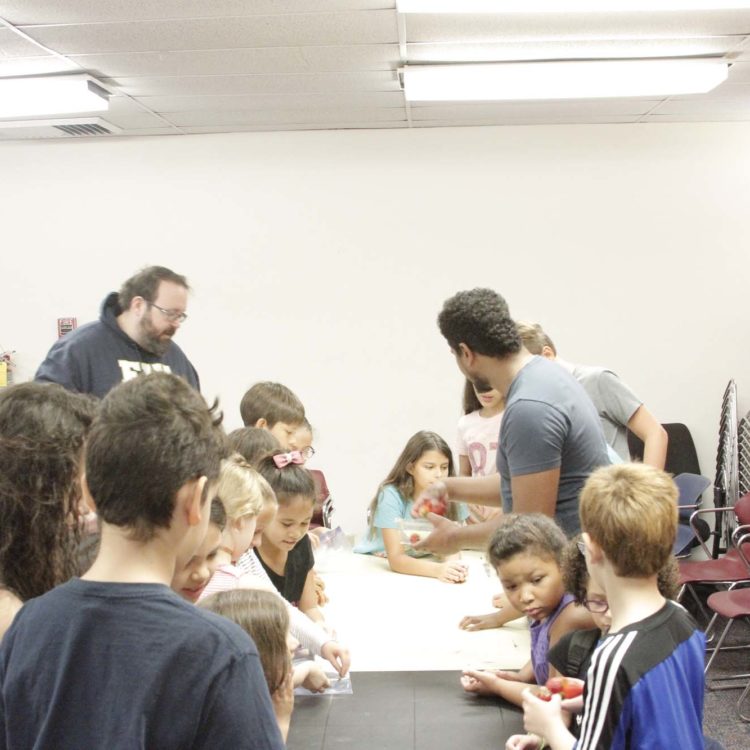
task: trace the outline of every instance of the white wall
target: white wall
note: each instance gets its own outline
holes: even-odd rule
[[[353,532],[364,527],[364,508],[406,440],[417,429],[435,429],[452,442],[463,383],[434,322],[443,300],[459,289],[489,284],[507,297],[514,317],[541,321],[568,360],[612,366],[662,420],[687,422],[698,444],[703,472],[713,474],[721,394],[729,377],[737,380],[742,414],[750,405],[750,355],[748,351],[748,252],[745,237],[750,201],[750,124],[730,123],[278,133],[0,144],[0,214],[2,221],[0,347],[16,349],[19,379],[29,379],[56,335],[56,317],[76,315],[81,323],[95,317],[103,296],[142,265],[159,262],[187,275],[195,290],[179,341],[200,372],[206,397],[221,396],[230,429],[239,426],[238,402],[246,387],[260,378],[284,381],[300,395],[318,432],[316,463],[325,470],[345,527]]]

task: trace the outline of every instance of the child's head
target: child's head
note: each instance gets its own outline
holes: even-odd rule
[[[241,401],[240,410],[244,425],[258,427],[269,430],[277,439],[284,450],[292,450],[296,448],[294,434],[301,425],[305,417],[304,407],[298,397],[288,388],[281,383],[267,382],[258,382],[246,392]]]
[[[443,438],[434,432],[426,431],[419,431],[410,438],[383,484],[394,484],[407,500],[414,498],[433,482],[455,475],[451,449]]]
[[[82,515],[80,475],[83,443],[99,404],[91,397],[73,393],[56,384],[30,382],[16,385],[0,391],[0,582],[23,600],[38,596],[78,573],[77,544],[79,537],[79,519]]]
[[[424,490],[432,483],[455,474],[452,453],[447,443],[438,434],[428,431],[419,431],[410,438],[388,475],[380,485],[375,496],[370,503],[368,515],[370,527],[370,535],[374,534],[373,522],[380,492],[385,485],[394,485],[406,501],[417,500]],[[453,503],[449,503],[446,515],[453,520],[457,520],[457,506]]]
[[[542,356],[553,359],[558,355],[554,344],[550,338],[538,323],[528,322],[517,322],[517,329],[524,347],[532,354]]]
[[[463,405],[464,414],[468,414],[480,410],[486,407],[492,409],[502,407],[504,403],[504,398],[497,390],[493,389],[481,392],[477,390],[477,386],[467,378],[464,386]]]
[[[225,435],[220,427],[221,415],[215,415],[215,407],[208,408],[200,394],[179,377],[172,374],[156,373],[137,377],[121,384],[107,394],[93,423],[86,448],[86,481],[101,521],[127,530],[132,540],[149,543],[157,534],[174,527],[177,559],[183,564],[201,543],[207,525],[208,513],[205,503],[218,477],[221,461],[226,455]],[[183,512],[176,515],[177,504]]]
[[[256,427],[245,427],[233,431],[228,436],[228,441],[231,448],[239,454],[252,466],[256,467],[262,458],[280,449],[281,445],[274,435],[267,429]]]
[[[577,603],[588,609],[597,627],[605,633],[612,622],[606,593],[589,575],[584,554],[580,550],[581,537],[577,536],[567,544],[563,553],[562,564],[563,580],[566,590],[574,596]],[[666,599],[675,599],[679,591],[679,568],[675,558],[671,555],[665,566],[660,569],[657,575],[657,585],[660,592]]]
[[[590,475],[582,490],[579,504],[582,529],[587,546],[594,548],[594,554],[586,558],[592,578],[598,578],[595,569],[604,561],[600,559],[599,551],[603,554],[616,576],[632,578],[646,578],[657,575],[671,557],[678,519],[677,502],[678,492],[676,486],[668,474],[645,464],[623,463],[600,468]]]
[[[305,461],[309,460],[315,454],[315,450],[312,445],[313,439],[313,431],[310,422],[305,418],[295,434],[294,438],[296,450],[299,450],[302,456]]]
[[[267,525],[264,532],[264,539],[274,546],[285,549],[288,553],[307,532],[314,511],[315,487],[311,474],[302,466],[300,455],[295,452],[291,453],[278,452],[262,460],[258,470],[266,480],[274,492],[278,503],[278,508],[274,518]]]
[[[256,519],[256,524],[255,533],[252,540],[251,547],[256,549],[262,541],[262,536],[266,528],[275,518],[278,508],[278,503],[275,493],[264,477],[260,476],[264,480],[262,485],[263,495],[263,504],[260,512]]]
[[[281,687],[291,668],[291,661],[287,641],[289,626],[289,616],[283,600],[276,594],[268,591],[248,589],[235,589],[214,594],[200,603],[201,607],[227,618],[243,628],[255,642],[269,691],[272,695]]]
[[[566,538],[563,532],[552,519],[539,513],[509,514],[491,539],[488,550],[489,558],[498,575],[508,599],[515,608],[535,620],[542,620],[551,614],[558,605],[564,593],[560,564],[563,550],[566,544]]]
[[[211,501],[208,527],[203,541],[186,564],[176,568],[171,584],[171,588],[187,600],[195,603],[201,595],[216,569],[215,562],[222,538],[222,534],[226,523],[226,514],[221,501],[215,498]]]
[[[241,455],[235,453],[222,463],[217,490],[217,496],[222,502],[227,515],[227,528],[232,538],[233,560],[237,559],[250,548],[255,531],[256,520],[262,509],[266,482],[260,474],[247,463]]]

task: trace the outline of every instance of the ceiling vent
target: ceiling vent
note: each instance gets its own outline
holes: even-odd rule
[[[0,121],[0,140],[12,140],[81,137],[121,135],[122,129],[99,117],[82,117],[61,119],[41,120]]]

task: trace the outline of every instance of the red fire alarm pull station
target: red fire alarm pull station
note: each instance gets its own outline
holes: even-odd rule
[[[71,331],[77,328],[77,318],[73,317],[67,317],[63,318],[58,318],[57,322],[58,332],[58,338],[60,338]]]

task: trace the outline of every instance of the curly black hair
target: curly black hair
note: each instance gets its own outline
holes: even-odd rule
[[[589,575],[585,559],[577,546],[582,537],[578,535],[568,543],[563,551],[562,560],[563,583],[566,591],[573,595],[578,604],[583,604],[587,596],[587,588],[589,580]],[[666,599],[676,599],[679,591],[679,567],[676,560],[672,555],[657,574],[657,585],[660,592]]]
[[[2,586],[15,594],[23,601],[40,595],[79,573],[78,546],[81,534],[78,522],[81,491],[79,477],[84,440],[96,413],[98,402],[93,397],[68,391],[58,384],[29,382],[12,386],[0,394],[0,544],[0,581]]]
[[[477,354],[501,358],[518,352],[522,346],[515,322],[511,319],[508,306],[503,297],[491,289],[476,288],[472,290],[459,292],[445,302],[438,318],[438,324],[441,332],[453,350],[458,352],[459,344],[463,343]]]

